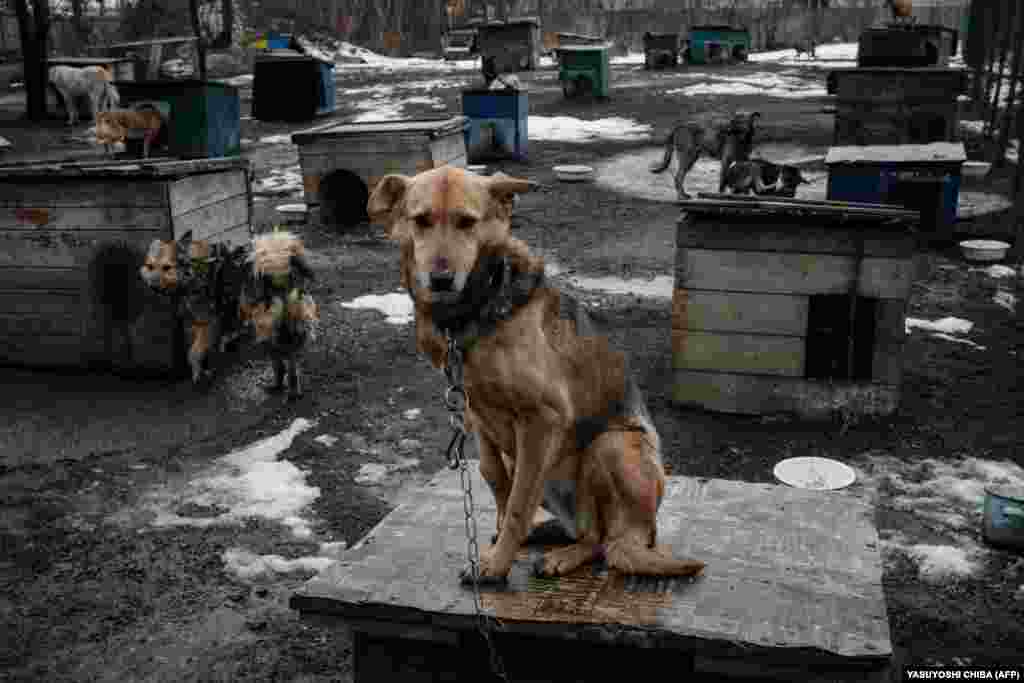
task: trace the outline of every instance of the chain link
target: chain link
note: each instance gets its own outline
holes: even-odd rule
[[[472,488],[472,479],[464,450],[467,433],[464,414],[470,402],[462,383],[463,371],[462,354],[453,337],[448,337],[448,355],[445,372],[449,385],[444,394],[444,401],[449,412],[449,422],[454,432],[446,453],[450,468],[459,471],[463,496],[465,530],[467,541],[467,558],[473,582],[473,601],[478,630],[485,640],[489,652],[491,668],[494,674],[507,683],[509,679],[504,669],[503,662],[492,640],[493,626],[481,608],[478,532],[475,515]]]

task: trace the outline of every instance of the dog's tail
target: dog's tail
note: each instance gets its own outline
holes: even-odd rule
[[[688,559],[684,560],[673,557],[667,549],[660,546],[650,547],[631,539],[625,539],[609,545],[606,551],[606,558],[608,565],[617,570],[627,574],[651,576],[695,576],[701,573],[705,567],[704,563],[697,560]]]
[[[662,173],[669,167],[676,147],[675,142],[678,134],[682,126],[676,126],[667,137],[664,146],[664,155],[660,164],[650,167],[651,173]]]

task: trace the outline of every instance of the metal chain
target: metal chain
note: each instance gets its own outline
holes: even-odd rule
[[[509,681],[501,658],[492,640],[492,623],[482,611],[479,582],[479,550],[472,487],[472,480],[464,450],[465,443],[468,435],[465,425],[464,413],[468,405],[468,396],[463,385],[463,364],[462,353],[453,338],[448,336],[448,352],[445,374],[449,384],[443,397],[449,413],[449,422],[454,432],[446,453],[450,469],[459,471],[461,485],[464,495],[464,520],[467,543],[467,558],[473,581],[473,601],[478,630],[487,644],[492,672],[503,681]]]

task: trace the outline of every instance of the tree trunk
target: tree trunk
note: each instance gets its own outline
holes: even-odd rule
[[[48,74],[47,61],[50,21],[50,12],[48,0],[14,0],[24,61],[24,72],[27,106],[26,117],[32,121],[44,121],[47,117],[47,100]]]
[[[1007,99],[1007,104],[1001,116],[1002,121],[999,126],[999,137],[997,145],[1001,158],[1005,160],[1005,152],[1009,140],[1011,128],[1015,127],[1017,111],[1018,87],[1022,69],[1022,50],[1024,39],[1024,13],[1018,9],[1015,17],[1014,28],[1006,27],[1012,33],[1013,57],[1010,75],[1009,89]]]
[[[207,77],[206,62],[206,46],[199,18],[199,0],[189,0],[189,9],[191,22],[194,34],[197,38],[195,45],[195,49],[197,53],[198,70],[197,77],[200,81],[205,81]]]
[[[82,52],[89,43],[90,35],[90,28],[85,18],[84,14],[85,0],[71,0],[72,12],[72,23],[78,50]]]

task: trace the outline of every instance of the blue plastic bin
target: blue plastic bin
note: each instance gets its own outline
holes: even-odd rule
[[[527,156],[528,136],[527,124],[528,116],[528,97],[525,91],[472,89],[462,91],[463,114],[470,120],[465,135],[468,162],[472,163],[506,158],[525,160]]]
[[[951,237],[957,218],[962,163],[967,159],[963,143],[940,142],[922,145],[892,145],[831,147],[826,157],[828,172],[827,196],[829,200],[891,204],[920,211],[920,228],[927,236],[943,239]]]
[[[271,32],[267,34],[267,49],[288,49],[291,41],[291,35],[287,34],[282,34]]]

